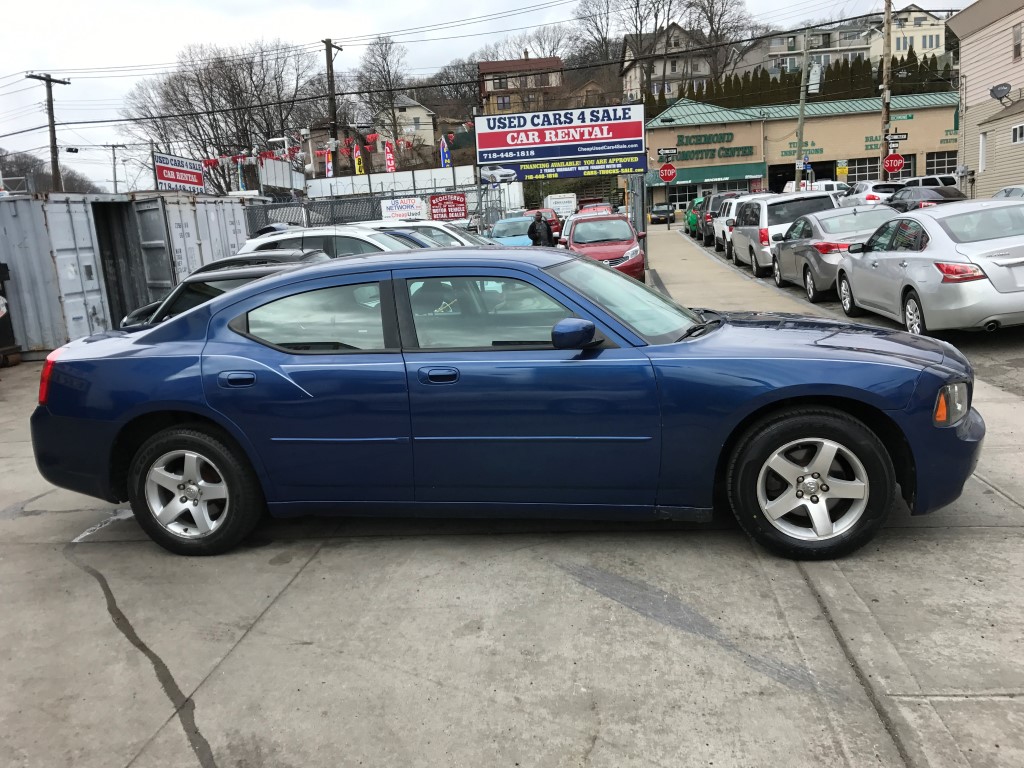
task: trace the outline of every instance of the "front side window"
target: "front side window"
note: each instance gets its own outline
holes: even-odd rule
[[[551,347],[551,328],[560,320],[572,316],[572,312],[536,286],[522,280],[501,276],[473,277],[475,276],[411,279],[406,282],[418,347],[425,350],[536,347]]]
[[[379,282],[337,286],[295,294],[276,300],[250,311],[245,317],[245,332],[258,341],[293,352],[308,353],[331,353],[360,350],[384,350],[385,346]]]
[[[900,221],[892,221],[885,224],[870,237],[866,244],[866,250],[873,251],[883,251],[888,250],[891,239]]]

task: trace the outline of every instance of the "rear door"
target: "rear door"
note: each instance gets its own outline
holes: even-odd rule
[[[807,243],[812,233],[811,225],[806,218],[798,218],[784,234],[784,240],[775,245],[778,261],[784,279],[801,281],[796,255]]]
[[[472,267],[395,271],[408,385],[418,501],[651,506],[655,503],[660,461],[660,407],[652,364],[642,350],[622,342],[620,337],[537,276],[507,269]],[[592,318],[609,343],[586,351],[554,349],[550,344],[551,327],[569,315]]]

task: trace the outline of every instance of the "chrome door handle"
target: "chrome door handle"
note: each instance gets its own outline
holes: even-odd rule
[[[899,264],[900,267],[905,268],[908,266],[908,262],[904,261],[901,261]]]
[[[876,261],[874,262],[872,262],[871,267],[877,269],[878,265],[878,262]]]

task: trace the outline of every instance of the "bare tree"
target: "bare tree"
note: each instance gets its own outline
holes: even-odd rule
[[[664,45],[664,29],[674,18],[679,11],[678,0],[625,0],[616,8],[616,17],[624,33],[624,44],[641,71],[641,92],[650,94],[656,55]]]
[[[456,59],[450,62],[433,75],[410,84],[416,100],[442,117],[460,119],[464,119],[472,115],[472,107],[478,104],[480,100],[478,80],[478,62],[474,54],[466,59]]]
[[[368,46],[363,55],[356,77],[360,92],[364,94],[365,102],[374,119],[384,121],[391,139],[397,141],[401,134],[396,102],[408,85],[408,72],[405,58],[407,50],[403,45],[396,43],[390,36],[377,36]]]
[[[48,160],[44,160],[28,153],[10,152],[0,147],[0,176],[8,179],[21,178],[26,179],[26,188],[37,193],[45,193],[53,190],[53,181]],[[62,169],[61,173],[64,191],[78,193],[97,193],[105,191],[85,176],[71,169]]]
[[[171,73],[142,81],[128,94],[123,114],[132,121],[124,131],[129,137],[145,142],[152,141],[158,150],[199,158],[247,153],[270,149],[267,140],[308,125],[323,109],[314,98],[326,92],[318,57],[278,41],[260,42],[237,48],[221,48],[217,46],[189,46],[178,55],[178,67]],[[233,167],[216,166],[207,172],[207,181],[217,193],[224,193],[232,189]]]
[[[580,0],[574,11],[576,39],[577,43],[576,48],[584,47],[591,53],[597,55],[599,62],[609,62],[613,55],[613,37],[615,26],[615,16],[616,2],[612,0]]]
[[[740,42],[766,33],[771,27],[754,22],[743,0],[687,0],[686,11],[686,27],[693,31],[693,40],[701,47],[707,49],[702,57],[709,64],[710,79],[717,83],[722,82],[723,77],[732,74],[743,57],[757,46],[758,42]]]

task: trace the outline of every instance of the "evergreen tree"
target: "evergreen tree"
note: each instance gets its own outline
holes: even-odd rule
[[[712,104],[719,105],[720,92],[719,87],[715,80],[712,79],[708,81],[708,85],[705,97],[705,101]]]
[[[883,82],[884,66],[882,57],[880,57],[878,63],[877,72],[875,75],[876,94],[880,92],[876,88],[880,88]]]
[[[917,93],[922,92],[922,87],[924,79],[921,70],[920,63],[913,46],[911,46],[902,65],[903,69],[903,73],[902,80],[904,84],[904,94]]]
[[[744,73],[741,82],[741,93],[739,106],[744,107],[753,106],[755,100],[754,87],[750,71],[749,70]]]
[[[758,84],[755,100],[753,106],[757,106],[770,103],[771,94],[773,87],[773,79],[764,67],[759,67]]]
[[[853,77],[851,65],[849,61],[844,59],[839,66],[837,82],[836,98],[842,100],[853,98]]]
[[[901,56],[898,60],[893,54],[890,64],[890,73],[891,95],[902,95],[904,92],[904,84],[905,78],[901,76],[902,69],[906,62],[905,56]]]
[[[781,103],[782,99],[782,86],[780,82],[780,76],[774,74],[770,79],[770,84],[767,93],[763,96],[762,103],[768,105]]]
[[[688,81],[685,98],[689,100],[695,100],[695,94],[694,83],[692,79]]]
[[[703,83],[699,83],[695,90],[695,99],[702,102],[705,101],[705,88]]]
[[[940,86],[940,90],[944,91],[955,90],[954,85],[952,82],[952,73],[951,64],[947,61],[944,66],[941,73],[941,81],[938,85]]]
[[[668,105],[664,89],[659,92],[657,99],[657,109],[659,113],[667,109]]]

